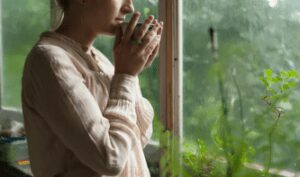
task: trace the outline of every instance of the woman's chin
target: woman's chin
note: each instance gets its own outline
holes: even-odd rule
[[[115,36],[116,35],[116,31],[110,31],[105,34],[106,35],[111,36]]]
[[[110,35],[115,36],[117,33],[119,29],[120,31],[119,27],[120,29],[120,24],[116,24],[118,25],[114,25],[110,31],[111,32],[107,35]]]
[[[100,31],[99,30],[98,35],[99,35],[103,34],[101,35],[115,36],[117,33],[119,27],[120,29],[120,24],[114,24],[112,25],[108,28],[104,30],[103,28],[100,33]]]

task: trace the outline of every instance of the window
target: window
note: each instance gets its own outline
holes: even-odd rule
[[[21,0],[23,1],[15,0],[2,0],[2,7],[1,11],[2,15],[2,30],[3,62],[3,71],[1,71],[3,74],[3,84],[2,105],[5,107],[9,107],[20,108],[21,106],[20,91],[21,93],[21,81],[22,71],[25,59],[27,54],[38,38],[38,34],[42,31],[47,30],[50,24],[49,1],[45,0]]]
[[[26,56],[39,37],[38,34],[43,31],[49,28],[50,24],[50,10],[49,6],[50,4],[48,0],[1,0],[0,3],[0,130],[9,124],[10,121],[14,120],[19,121],[23,121],[21,109],[21,77]],[[16,162],[11,165],[14,167],[6,166],[2,161],[1,168],[7,170],[0,170],[2,175],[4,173],[12,172],[16,175],[22,173],[17,170],[21,170],[30,175],[29,165],[27,165],[26,142],[22,140],[10,146],[15,148],[16,144],[19,151],[17,156],[8,154],[8,159],[12,158],[16,160],[20,160],[17,158],[22,158],[22,164]],[[5,152],[6,146],[2,144],[3,140],[2,138],[1,147],[1,152]]]
[[[1,78],[0,83],[1,88],[0,103],[0,117],[1,117],[0,121],[12,119],[22,121],[22,115],[20,110],[21,106],[21,81],[22,71],[26,55],[39,37],[37,34],[49,28],[50,24],[50,14],[49,1],[45,0],[2,0],[0,3],[1,12],[0,27],[0,63],[1,67],[0,74]]]
[[[264,70],[270,68],[276,73],[285,70],[298,68],[300,55],[297,49],[300,38],[300,5],[299,0],[232,0],[228,1],[222,0],[215,1],[207,0],[189,0],[185,1],[179,0],[170,1],[166,0],[143,0],[134,2],[136,10],[142,11],[143,18],[150,14],[154,14],[165,22],[164,35],[160,52],[160,60],[156,60],[152,67],[143,73],[139,78],[144,96],[149,98],[155,109],[154,135],[153,139],[158,140],[159,135],[157,130],[159,119],[164,123],[166,128],[171,130],[180,138],[191,146],[196,146],[197,140],[201,139],[211,152],[220,156],[224,155],[220,149],[220,130],[226,128],[230,138],[237,141],[243,140],[256,151],[250,158],[251,162],[265,165],[268,158],[268,135],[274,122],[274,118],[270,110],[267,114],[263,114],[267,107],[261,98],[265,93],[265,89],[259,78],[264,74]],[[21,105],[20,90],[22,70],[26,55],[38,38],[37,34],[48,29],[51,23],[50,10],[50,0],[2,0],[0,4],[1,11],[0,40],[1,95],[0,99],[1,109],[0,115],[1,119],[21,119],[20,107]],[[298,106],[299,108],[299,92],[297,88],[293,95],[289,97],[287,102],[280,104],[287,110],[280,120],[272,139],[272,151],[271,168],[284,169],[296,172],[300,169],[299,147],[300,141],[298,136],[300,124]],[[96,47],[112,60],[113,37],[99,37],[95,43]],[[217,54],[210,51],[210,37],[208,31],[211,27],[216,30],[218,38],[218,47]],[[222,94],[228,108],[227,119],[225,123],[222,119]],[[220,84],[218,78],[222,78],[224,91],[220,93]],[[247,152],[252,151],[248,147]],[[223,124],[227,123],[227,128]]]
[[[269,149],[268,137],[276,119],[271,111],[267,114],[263,114],[268,108],[262,98],[266,90],[259,78],[264,75],[264,70],[270,68],[276,73],[286,70],[299,70],[299,55],[300,3],[296,0],[232,0],[228,1],[220,0],[216,1],[206,0],[202,1],[196,0],[183,1],[183,104],[183,115],[184,141],[192,145],[197,145],[197,139],[202,140],[211,153],[223,154],[220,150],[222,142],[222,136],[227,136],[227,141],[244,142],[255,149],[255,153],[249,156],[251,162],[267,166]],[[281,104],[286,110],[275,131],[272,138],[272,151],[271,168],[280,169],[285,169],[296,172],[300,170],[299,147],[300,139],[298,135],[300,122],[299,115],[299,89],[295,89],[294,94],[285,102]],[[211,52],[209,30],[212,26],[216,30],[218,38],[218,52],[217,57]],[[222,95],[225,99],[228,110],[225,119],[222,113]],[[220,84],[217,80],[222,77],[224,92],[220,92]],[[235,147],[230,150],[242,150]],[[247,147],[249,153],[253,151]]]

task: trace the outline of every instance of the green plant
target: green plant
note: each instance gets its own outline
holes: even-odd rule
[[[248,156],[254,153],[255,150],[250,146],[245,137],[244,123],[243,120],[244,119],[243,114],[242,95],[239,86],[234,73],[232,75],[234,85],[237,91],[239,105],[238,103],[239,115],[235,117],[230,117],[231,115],[229,114],[231,107],[228,103],[228,93],[225,87],[224,81],[224,77],[222,74],[222,65],[220,61],[216,60],[217,70],[217,77],[219,92],[221,99],[221,103],[220,114],[211,132],[217,149],[222,153],[219,155],[224,157],[225,165],[225,174],[221,176],[232,177],[239,177],[241,172],[245,170],[244,163],[248,162]],[[234,120],[239,126],[235,133],[231,131],[233,128],[232,124]],[[233,121],[230,121],[231,118]]]
[[[288,98],[293,92],[292,88],[294,88],[299,80],[300,76],[298,72],[295,70],[290,70],[282,71],[279,73],[274,73],[272,69],[268,69],[264,71],[264,76],[260,77],[260,79],[263,83],[266,89],[266,93],[262,98],[262,99],[270,110],[274,113],[273,115],[274,119],[269,131],[268,138],[268,156],[265,170],[264,171],[264,176],[269,176],[269,172],[272,161],[272,151],[273,151],[272,147],[273,137],[275,133],[276,129],[279,124],[279,120],[282,119],[283,114],[286,110],[279,104],[284,102],[288,102]]]
[[[237,136],[231,132],[232,127],[229,120],[229,107],[228,100],[224,84],[224,78],[221,74],[220,63],[217,63],[218,73],[218,83],[221,100],[221,105],[219,117],[216,122],[211,132],[213,138],[216,146],[219,152],[211,152],[207,147],[204,141],[199,139],[195,145],[190,144],[186,144],[184,150],[181,152],[179,147],[181,146],[175,137],[168,131],[163,131],[160,133],[161,147],[164,153],[161,158],[160,165],[163,171],[162,176],[180,176],[187,177],[219,177],[223,176],[230,177],[270,176],[269,172],[272,161],[272,143],[279,121],[282,117],[285,109],[279,105],[284,102],[288,102],[289,96],[293,93],[293,89],[297,84],[300,78],[300,76],[298,72],[294,70],[281,71],[278,75],[270,69],[265,70],[264,76],[260,78],[266,89],[266,93],[262,98],[268,109],[266,110],[264,114],[271,112],[274,118],[268,134],[268,151],[267,162],[263,172],[256,171],[252,171],[245,166],[245,163],[249,161],[248,157],[255,152],[255,149],[250,146],[245,137],[246,132],[245,131],[243,121],[243,109],[241,92],[234,73],[232,76],[238,94],[239,104],[240,136]],[[183,161],[180,160],[182,157]]]
[[[217,156],[208,150],[207,146],[203,140],[198,139],[196,146],[197,147],[190,147],[192,146],[188,144],[184,145],[187,146],[184,148],[186,148],[183,154],[183,161],[186,168],[189,173],[187,174],[190,176],[209,177],[213,176],[217,177],[218,176],[222,176],[222,169],[219,163]]]
[[[173,137],[173,136],[170,131],[165,131],[160,133],[160,147],[162,150],[163,154],[160,160],[161,174],[162,177],[176,177],[180,175],[183,169],[181,166],[180,160],[181,158],[181,153],[179,148],[180,146],[178,140],[177,142],[177,138]]]
[[[160,147],[163,153],[160,160],[161,176],[164,177],[176,177],[180,176],[185,177],[205,177],[216,176],[214,177],[220,176],[216,169],[217,169],[217,161],[215,161],[214,157],[209,155],[209,151],[208,151],[204,142],[199,139],[197,143],[197,148],[191,147],[191,144],[186,144],[184,149],[181,151],[179,147],[183,145],[179,143],[177,138],[172,135],[170,131],[161,131],[160,136]]]
[[[243,118],[243,109],[241,92],[234,73],[232,75],[236,89],[238,94],[239,102],[240,117],[238,118],[240,123],[240,136],[237,136],[231,131],[232,127],[229,120],[230,116],[229,114],[230,106],[228,103],[227,91],[224,82],[224,73],[222,64],[218,58],[216,40],[216,34],[214,28],[209,29],[211,40],[212,58],[215,62],[216,69],[215,72],[217,76],[217,85],[219,89],[221,105],[217,120],[211,132],[213,138],[216,146],[220,153],[217,153],[216,156],[209,156],[204,141],[198,140],[197,145],[196,152],[187,149],[183,153],[183,162],[184,170],[187,169],[187,175],[204,177],[209,176],[214,176],[218,177],[222,176],[231,177],[239,177],[240,173],[244,167],[244,163],[248,161],[249,152],[253,152],[251,146],[246,142]],[[162,157],[161,164],[164,170],[162,176],[170,174],[170,169],[176,169],[175,171],[171,171],[171,174],[176,176],[182,172],[182,168],[180,168],[180,161],[176,160],[175,161],[171,158],[180,157],[182,153],[177,149],[181,145],[169,134],[167,134],[167,138],[163,140],[163,149],[165,149],[165,153]],[[170,137],[171,143],[164,144],[164,142],[169,142]],[[171,144],[171,147],[167,146]]]

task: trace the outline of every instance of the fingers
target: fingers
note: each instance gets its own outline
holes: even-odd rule
[[[145,49],[149,47],[149,46],[156,37],[161,26],[156,22],[155,21],[154,27],[150,30],[149,30],[142,40],[142,44],[140,45],[141,49]]]
[[[151,55],[150,55],[148,60],[144,66],[144,68],[147,68],[151,66],[154,60],[158,54],[160,46],[159,43],[154,50]]]
[[[161,39],[161,36],[159,35],[154,38],[156,39],[153,39],[153,40],[149,46],[145,49],[145,55],[148,57],[152,54],[155,49],[159,44]]]
[[[155,19],[154,21],[154,16],[150,15],[152,16],[149,16],[148,18],[138,30],[138,31],[134,33],[134,39],[137,40],[142,40],[142,39],[149,30],[150,25],[155,22],[157,21]]]
[[[147,45],[145,49],[146,54],[147,56],[151,55],[153,51],[156,47],[158,45],[159,45],[161,38],[163,27],[162,25],[164,24],[161,21],[160,25],[157,26],[158,29],[157,30],[154,36],[155,37],[148,37],[152,39],[150,43],[148,45],[146,44],[143,45]],[[151,33],[150,35],[152,35]]]
[[[163,29],[163,22],[161,22],[160,25],[160,27],[157,32],[157,36],[153,40],[146,50],[146,55],[149,56],[147,61],[145,65],[144,64],[144,68],[150,67],[152,64],[155,58],[158,54],[160,46],[160,42]]]
[[[133,15],[133,16],[130,21],[125,33],[124,38],[125,41],[129,41],[130,40],[132,35],[133,35],[136,25],[138,22],[140,15],[140,13],[139,12],[135,12]]]
[[[161,27],[158,31],[157,33],[158,35],[162,35],[163,29],[163,21],[162,21],[159,23]]]

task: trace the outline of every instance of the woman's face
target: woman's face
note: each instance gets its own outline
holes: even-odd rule
[[[134,9],[132,0],[86,0],[86,3],[84,9],[84,19],[83,19],[93,32],[99,34],[103,34],[114,35],[117,28],[125,19],[125,15],[130,14],[128,13],[133,13]]]

